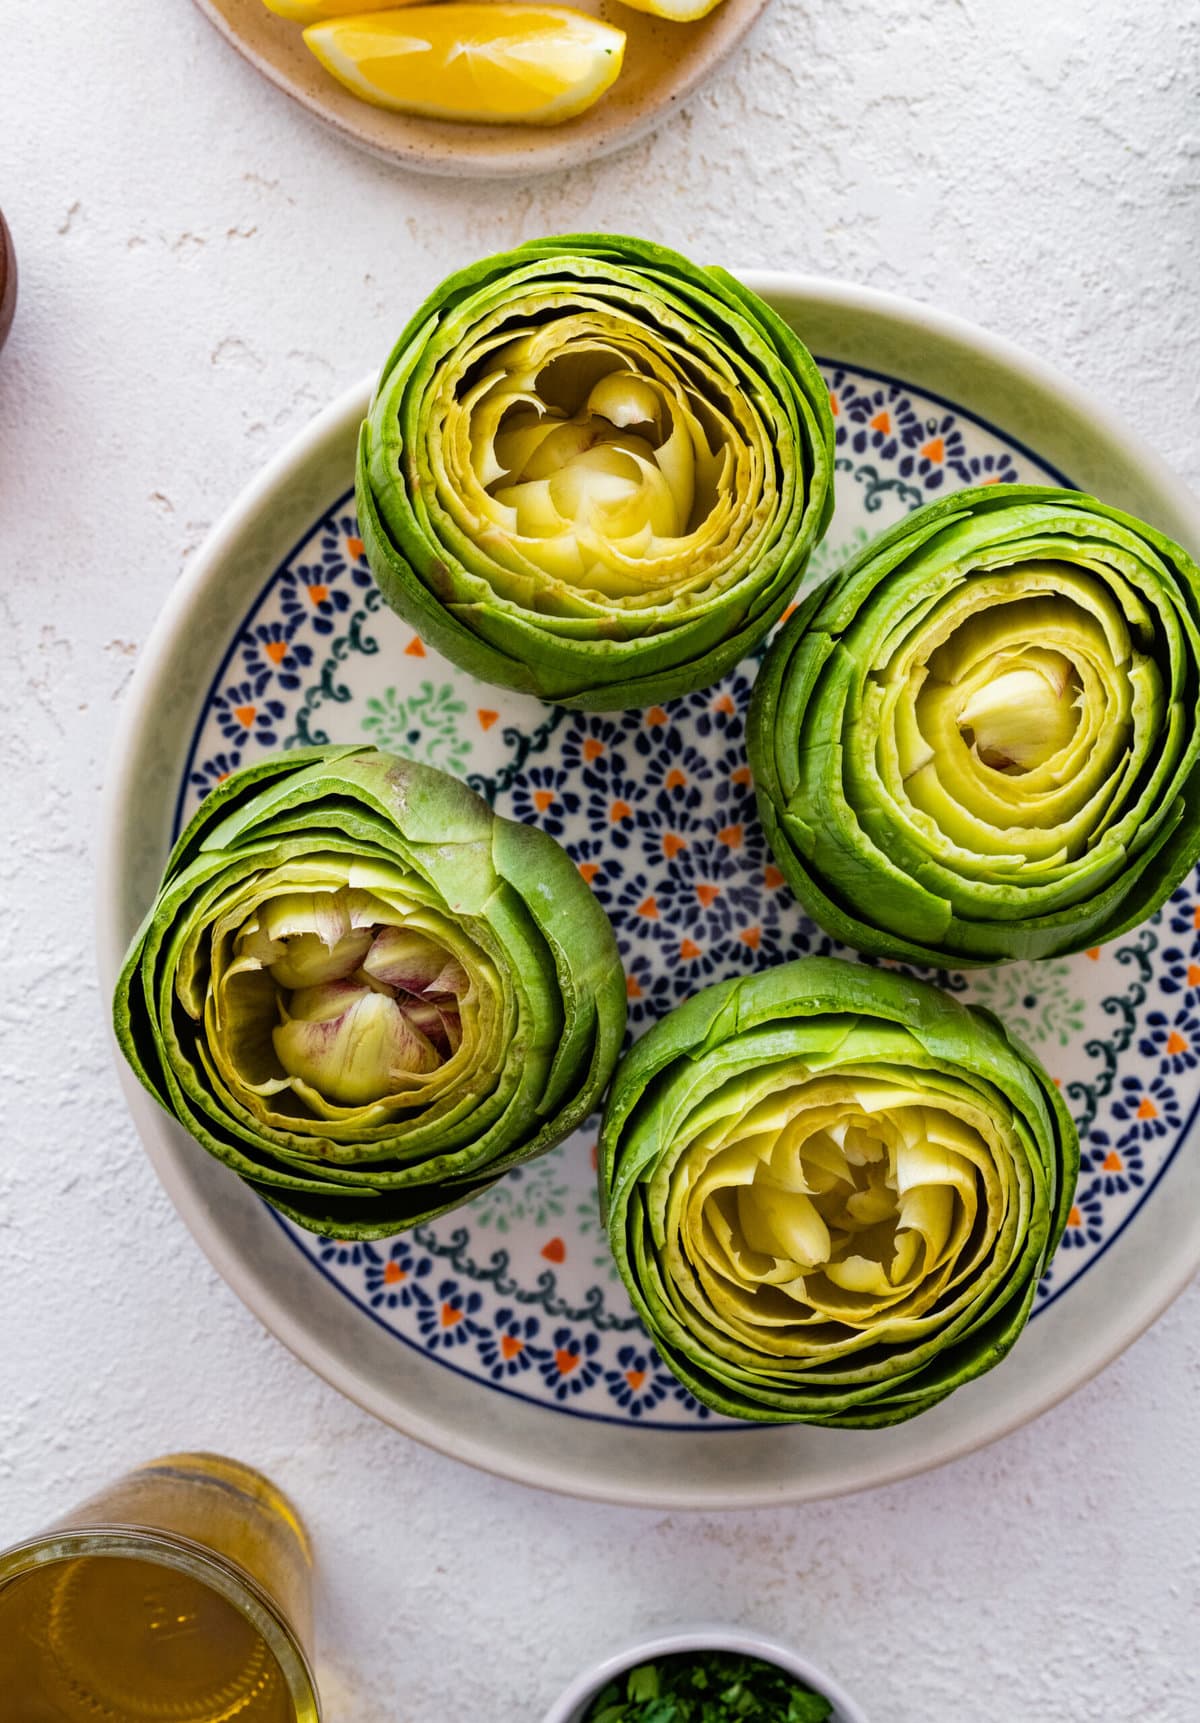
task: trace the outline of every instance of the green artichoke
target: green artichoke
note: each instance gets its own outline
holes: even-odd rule
[[[607,1105],[599,1152],[600,1197],[619,1271],[666,1364],[700,1400],[725,1414],[760,1421],[863,1427],[890,1425],[922,1412],[999,1361],[1016,1340],[1067,1219],[1078,1167],[1077,1134],[1053,1082],[997,1020],[913,979],[835,959],[809,958],[709,987],[656,1024],[619,1065]]]
[[[780,865],[803,906],[835,937],[863,951],[949,967],[1081,951],[1117,936],[1150,914],[1186,875],[1200,854],[1200,571],[1184,550],[1150,527],[1079,492],[995,485],[955,494],[904,519],[806,600],[770,646],[754,694],[747,733],[761,816]]]
[[[171,854],[157,900],[130,948],[116,990],[114,1014],[118,1042],[138,1078],[199,1142],[284,1213],[315,1233],[384,1237],[463,1203],[507,1169],[553,1147],[597,1107],[619,1055],[627,1010],[620,960],[610,924],[564,850],[538,829],[500,818],[465,784],[433,768],[359,746],[289,751],[233,775],[205,800]]]
[[[531,242],[462,270],[441,285],[414,316],[389,357],[360,437],[356,502],[368,559],[386,600],[449,659],[484,680],[580,709],[621,709],[658,702],[711,684],[752,650],[782,613],[832,513],[833,428],[827,390],[809,353],[778,315],[730,276],[647,242],[610,235],[583,235]]]

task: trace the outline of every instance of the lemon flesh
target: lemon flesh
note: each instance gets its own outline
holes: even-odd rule
[[[675,22],[694,22],[706,16],[721,4],[723,0],[622,0],[623,4],[648,14]]]
[[[620,72],[626,37],[622,31],[569,8],[515,4],[462,4],[452,3],[325,21],[304,31],[305,42],[329,72],[360,98],[385,108],[449,120],[500,123],[552,124],[583,112],[609,88]]]
[[[327,19],[395,9],[402,6],[416,4],[419,0],[263,0],[266,7],[275,14],[290,21],[304,25],[314,24]]]

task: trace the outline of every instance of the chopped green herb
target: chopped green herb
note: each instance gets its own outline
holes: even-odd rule
[[[634,1667],[611,1682],[596,1696],[585,1715],[584,1723],[823,1723],[832,1713],[830,1702],[794,1679],[773,1663],[735,1653],[703,1651],[681,1654]]]

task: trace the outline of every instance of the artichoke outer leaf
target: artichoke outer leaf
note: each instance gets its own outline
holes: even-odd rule
[[[552,954],[565,1017],[563,1033],[539,1111],[550,1115],[569,1104],[570,1117],[581,1122],[597,1105],[620,1050],[627,1006],[623,968],[612,925],[589,888],[586,897],[578,892],[579,872],[561,847],[536,827],[505,821],[495,825],[493,843],[497,872],[513,886]]]
[[[360,433],[358,474],[356,484],[356,510],[372,573],[387,603],[413,626],[425,642],[477,679],[535,695],[538,691],[537,679],[529,668],[481,638],[460,622],[453,609],[434,596],[440,587],[448,593],[445,564],[429,549],[418,564],[416,557],[421,546],[414,536],[408,540],[409,557],[402,554],[381,522],[375,499],[377,488],[367,477],[368,421]]]

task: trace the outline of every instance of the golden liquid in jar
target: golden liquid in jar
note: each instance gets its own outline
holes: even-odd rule
[[[0,1717],[7,1723],[295,1723],[295,1712],[278,1663],[256,1628],[234,1605],[199,1580],[166,1565],[129,1556],[89,1555],[44,1564],[0,1588]]]

